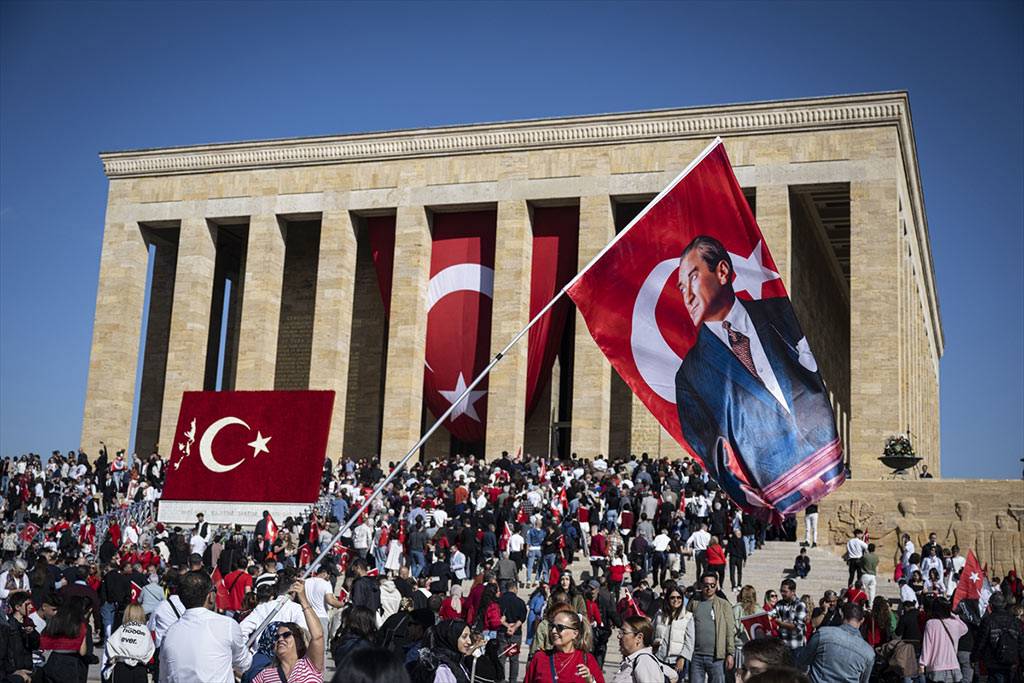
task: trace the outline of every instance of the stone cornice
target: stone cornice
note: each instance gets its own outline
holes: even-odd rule
[[[634,142],[831,129],[900,123],[906,113],[905,93],[873,94],[628,113],[336,136],[231,143],[104,153],[100,155],[108,178],[143,177],[372,161],[625,143]]]

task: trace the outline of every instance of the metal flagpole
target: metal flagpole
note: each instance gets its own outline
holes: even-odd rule
[[[388,475],[379,483],[331,539],[323,551],[312,562],[298,580],[307,579],[330,552],[334,546],[351,528],[372,503],[405,467],[412,457],[470,393],[491,371],[504,356],[568,291],[597,261],[601,258],[659,201],[687,175],[716,147],[723,141],[717,136],[696,158],[585,266],[521,329],[472,381],[449,407],[406,453]],[[250,649],[290,597],[286,593],[276,599],[277,604],[252,634],[247,643]]]

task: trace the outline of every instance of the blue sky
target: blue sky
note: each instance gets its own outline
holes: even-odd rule
[[[1024,3],[623,3],[417,4],[249,3],[200,4],[0,3],[0,454],[78,447],[107,187],[97,153],[108,150],[348,132],[903,89],[910,93],[946,339],[941,375],[943,470],[947,477],[1019,477],[1024,449],[1024,207]]]

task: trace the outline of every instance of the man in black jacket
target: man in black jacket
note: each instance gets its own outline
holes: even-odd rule
[[[353,606],[359,606],[367,608],[377,615],[381,605],[380,588],[376,576],[368,576],[368,568],[365,560],[357,559],[352,564],[352,569],[356,577],[352,585],[351,602]]]
[[[996,592],[990,598],[989,605],[991,612],[982,619],[980,630],[975,642],[972,660],[984,662],[990,683],[1010,683],[1014,678],[1014,670],[1019,669],[1024,661],[1024,628],[1021,623],[1006,607],[1006,598],[1002,593]]]
[[[21,670],[31,671],[33,667],[33,651],[39,649],[40,638],[33,621],[29,617],[29,611],[32,605],[29,592],[19,592],[12,595],[8,603],[11,613],[8,619],[0,625],[2,631],[0,655],[2,659],[4,672],[9,673]]]

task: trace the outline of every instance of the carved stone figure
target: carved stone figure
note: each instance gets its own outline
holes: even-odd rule
[[[1020,568],[1024,562],[1024,555],[1022,555],[1022,541],[1019,523],[1010,521],[1006,515],[997,514],[995,518],[996,527],[991,533],[991,541],[990,546],[992,554],[990,575],[1004,577],[1008,571],[1016,567]]]
[[[966,556],[968,550],[973,550],[979,559],[983,563],[991,558],[990,548],[988,546],[988,540],[983,532],[983,525],[972,518],[973,512],[973,504],[969,501],[960,500],[954,502],[954,510],[956,518],[950,525],[945,538],[945,543],[958,545],[962,554]]]
[[[897,508],[899,515],[889,524],[889,528],[877,539],[876,545],[891,551],[894,565],[899,563],[903,552],[903,535],[907,534],[914,545],[916,552],[920,553],[923,546],[927,539],[929,531],[924,521],[917,517],[917,500],[911,496],[898,501]]]

